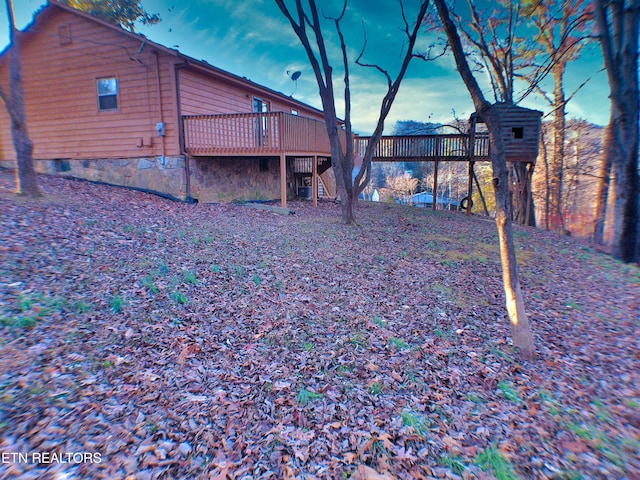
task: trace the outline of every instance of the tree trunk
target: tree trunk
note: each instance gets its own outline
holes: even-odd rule
[[[535,208],[533,197],[531,191],[531,176],[527,168],[527,164],[518,162],[512,165],[513,173],[515,177],[515,182],[518,187],[514,199],[513,220],[518,224],[535,227],[535,214],[533,213]]]
[[[606,128],[603,144],[603,151],[599,176],[599,182],[596,200],[593,239],[596,244],[605,245],[605,230],[607,207],[608,201],[612,167],[612,158],[616,155],[615,151],[617,148],[613,134],[614,124],[613,112],[611,112],[609,123]]]
[[[639,189],[638,166],[639,120],[640,104],[638,69],[638,49],[640,22],[640,2],[636,0],[622,0],[618,2],[604,2],[604,0],[594,0],[594,7],[598,28],[598,35],[610,89],[611,109],[610,134],[616,146],[615,152],[608,150],[614,175],[613,181],[614,203],[613,256],[627,263],[637,261],[639,252],[635,249],[638,244]]]
[[[526,359],[533,359],[535,352],[533,337],[524,305],[524,301],[519,282],[513,236],[509,198],[509,176],[505,158],[500,117],[497,111],[486,100],[468,64],[457,29],[451,20],[445,0],[435,0],[436,7],[456,62],[457,68],[472,98],[476,111],[483,119],[489,131],[491,146],[491,158],[493,173],[493,181],[496,203],[496,223],[498,231],[506,305],[512,329],[513,342],[522,357]]]
[[[522,357],[531,360],[535,355],[535,348],[528,317],[526,313],[518,274],[509,197],[509,176],[504,154],[504,146],[501,134],[501,124],[499,115],[490,107],[482,113],[490,135],[494,193],[496,202],[496,224],[498,232],[506,306],[512,329],[513,342]]]
[[[32,159],[33,144],[28,135],[24,103],[23,82],[22,83],[20,40],[14,23],[12,6],[10,0],[6,0],[7,11],[10,24],[10,41],[11,47],[8,52],[9,58],[9,97],[2,95],[11,121],[11,131],[17,159],[16,177],[17,193],[23,195],[38,197],[43,195],[38,182]]]
[[[553,147],[550,174],[551,188],[550,186],[552,215],[551,229],[558,233],[565,234],[565,228],[563,211],[564,167],[566,118],[565,107],[566,102],[563,85],[563,77],[565,69],[564,63],[560,62],[551,69],[554,81],[554,113],[552,125],[553,131]]]

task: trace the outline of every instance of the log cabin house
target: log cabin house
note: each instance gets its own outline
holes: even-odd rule
[[[153,42],[57,2],[51,0],[36,15],[20,36],[27,124],[34,147],[33,155],[37,171],[97,181],[160,193],[183,200],[216,203],[239,201],[280,199],[283,205],[298,192],[297,187],[312,184],[313,198],[317,198],[317,182],[309,182],[311,178],[329,179],[330,149],[322,111],[275,91]],[[0,109],[0,165],[11,168],[16,164],[8,114]],[[0,80],[6,89],[8,82],[6,50],[0,57]]]

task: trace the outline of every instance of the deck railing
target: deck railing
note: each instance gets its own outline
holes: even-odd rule
[[[324,122],[284,112],[270,112],[266,113],[183,116],[183,124],[186,152],[192,155],[271,155],[284,153],[301,154],[321,154],[330,156],[330,144]]]
[[[304,154],[330,156],[330,144],[324,122],[284,112],[183,116],[183,126],[186,152],[194,156],[249,155],[254,156],[288,154],[300,156]],[[469,156],[469,135],[461,134],[438,134],[440,135],[382,136],[373,155],[373,160],[403,161],[408,160],[467,160]],[[489,137],[485,134],[479,134],[475,136],[474,151],[474,158],[489,158]],[[354,153],[363,157],[370,137],[354,137]],[[345,141],[345,132],[341,131],[343,146]]]
[[[469,135],[463,134],[437,134],[435,135],[395,136],[382,136],[373,154],[373,160],[396,160],[411,159],[416,161],[420,159],[426,160],[433,159],[468,160],[470,139]],[[473,153],[475,157],[489,157],[489,139],[487,135],[479,134],[475,137]],[[364,156],[370,137],[355,137],[354,142],[354,149],[357,155]]]

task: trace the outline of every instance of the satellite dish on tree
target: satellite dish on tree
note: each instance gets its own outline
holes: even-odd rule
[[[293,82],[295,82],[295,86],[294,90],[290,96],[294,96],[293,95],[297,89],[297,81],[303,73],[300,71],[295,71],[291,72],[286,70],[286,74],[290,77]]]

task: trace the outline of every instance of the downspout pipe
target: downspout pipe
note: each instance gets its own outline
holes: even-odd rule
[[[179,145],[180,153],[184,157],[185,161],[186,201],[188,203],[197,203],[197,199],[194,199],[191,195],[191,187],[190,178],[191,174],[190,167],[190,158],[185,149],[184,134],[184,127],[182,119],[180,95],[179,70],[180,70],[189,66],[188,62],[178,64],[174,64],[174,71],[176,91],[176,108],[178,124]]]

